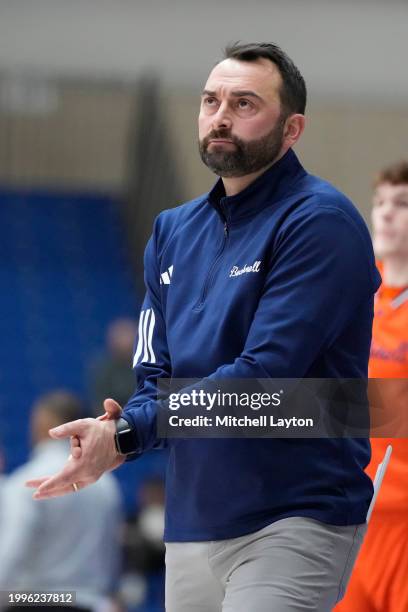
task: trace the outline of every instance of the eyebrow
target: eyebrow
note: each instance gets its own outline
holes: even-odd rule
[[[263,99],[259,95],[254,92],[250,90],[239,90],[231,92],[231,95],[235,97],[253,97],[263,102]],[[216,92],[204,89],[202,93],[202,96],[206,95],[211,96],[216,96]]]
[[[404,185],[401,185],[401,189],[396,191],[393,195],[392,198],[397,199],[402,197],[403,198],[407,196],[407,192],[404,188]],[[373,193],[373,197],[377,197],[377,198],[381,197],[381,195],[379,189],[377,188]]]

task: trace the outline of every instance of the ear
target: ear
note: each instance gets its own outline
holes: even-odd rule
[[[293,146],[297,142],[301,136],[304,130],[305,126],[305,116],[302,114],[293,114],[288,117],[285,122],[284,131],[284,138],[285,144],[288,148]]]

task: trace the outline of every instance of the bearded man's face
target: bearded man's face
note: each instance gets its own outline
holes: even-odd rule
[[[270,165],[278,156],[282,148],[285,120],[280,101],[281,76],[277,67],[268,60],[262,58],[254,62],[243,62],[233,59],[224,60],[215,66],[208,79],[202,97],[199,118],[199,149],[202,160],[213,172],[222,177],[238,177],[256,172]]]

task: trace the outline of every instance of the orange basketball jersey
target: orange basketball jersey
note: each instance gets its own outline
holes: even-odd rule
[[[408,410],[408,287],[399,288],[389,287],[383,284],[377,292],[375,303],[375,313],[373,325],[373,335],[369,366],[369,378],[394,378],[407,379],[406,384],[401,380],[401,395],[398,399],[398,405]],[[372,459],[367,471],[373,479],[378,464],[383,458],[387,445],[392,443],[393,453],[376,505],[376,512],[386,509],[391,509],[408,513],[408,439],[394,439],[372,438]]]
[[[369,366],[369,378],[408,378],[408,286],[404,288],[395,288],[382,285],[377,293],[375,303],[375,313],[373,325],[373,334]]]
[[[393,445],[393,453],[379,493],[366,537],[356,563],[344,600],[335,608],[335,612],[408,612],[408,438],[390,439],[372,438],[372,460],[366,471],[373,479],[379,462],[383,459],[387,444]],[[372,345],[369,367],[369,378],[397,378],[402,380],[396,381],[393,405],[397,406],[397,410],[408,410],[407,400],[408,392],[408,288],[395,288],[382,285],[376,295]]]

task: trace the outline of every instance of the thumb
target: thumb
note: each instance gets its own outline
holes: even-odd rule
[[[49,435],[53,438],[59,439],[78,435],[83,434],[84,430],[84,419],[79,419],[53,428],[49,430]]]
[[[109,398],[104,401],[104,406],[105,412],[107,416],[107,420],[115,420],[119,418],[122,412],[122,408],[121,407],[116,401],[110,398]]]

